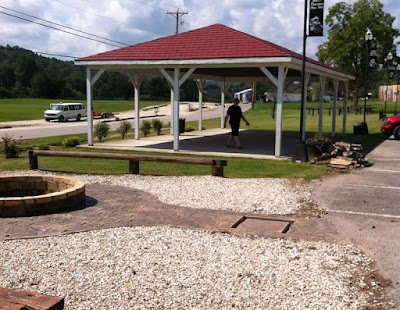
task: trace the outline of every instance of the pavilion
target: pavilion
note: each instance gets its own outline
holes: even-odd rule
[[[202,104],[203,80],[210,80],[219,81],[221,88],[221,100],[220,111],[222,128],[225,111],[225,94],[227,83],[235,81],[249,81],[253,82],[270,80],[277,88],[275,143],[275,157],[281,157],[282,133],[282,112],[284,85],[286,80],[300,80],[302,73],[302,55],[280,46],[220,24],[215,24],[206,27],[130,46],[85,57],[75,60],[76,65],[86,66],[87,78],[88,144],[93,146],[92,87],[104,71],[124,72],[128,75],[134,87],[135,133],[135,139],[139,139],[139,93],[140,85],[146,75],[162,74],[170,84],[171,94],[172,119],[173,151],[179,151],[179,120],[180,86],[190,77],[196,81],[199,91],[199,104]],[[332,136],[336,131],[336,108],[339,83],[343,82],[345,90],[343,116],[343,133],[346,129],[346,120],[348,84],[354,77],[342,71],[310,58],[306,58],[305,69],[305,81],[307,86],[311,79],[319,80],[321,87],[319,107],[318,133],[322,134],[323,112],[323,98],[327,79],[333,80],[334,90],[332,116]],[[305,115],[306,103],[304,106],[301,134],[304,141],[305,135]],[[199,129],[201,131],[202,109],[199,109]]]

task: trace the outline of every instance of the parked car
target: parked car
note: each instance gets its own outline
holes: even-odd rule
[[[385,117],[384,121],[381,127],[381,132],[386,135],[389,136],[393,135],[396,140],[400,140],[400,115],[393,115],[395,116]]]
[[[61,122],[67,121],[69,119],[75,119],[79,121],[84,117],[86,117],[86,113],[85,106],[80,103],[51,103],[49,109],[44,112],[44,116],[45,120],[49,122],[51,120],[57,120]]]

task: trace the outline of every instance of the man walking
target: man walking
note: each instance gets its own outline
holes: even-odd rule
[[[234,139],[237,147],[238,148],[240,149],[244,147],[240,144],[239,135],[240,122],[242,118],[242,120],[245,121],[246,125],[250,125],[248,121],[245,118],[239,105],[239,99],[235,98],[233,101],[233,105],[228,108],[227,113],[225,117],[224,124],[224,128],[226,128],[226,124],[228,120],[231,127],[231,131],[228,138],[227,147],[230,148],[234,147],[232,144],[232,139]]]

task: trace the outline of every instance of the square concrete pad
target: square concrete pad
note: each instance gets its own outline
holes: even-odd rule
[[[236,229],[235,230],[239,232],[255,234],[260,233],[285,233],[289,230],[289,226],[293,223],[290,221],[271,219],[266,218],[250,217],[244,216],[231,227]]]

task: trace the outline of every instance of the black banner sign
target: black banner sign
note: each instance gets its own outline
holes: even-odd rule
[[[308,0],[310,1],[309,14],[310,15],[309,20],[309,36],[323,36],[323,22],[324,0]]]

